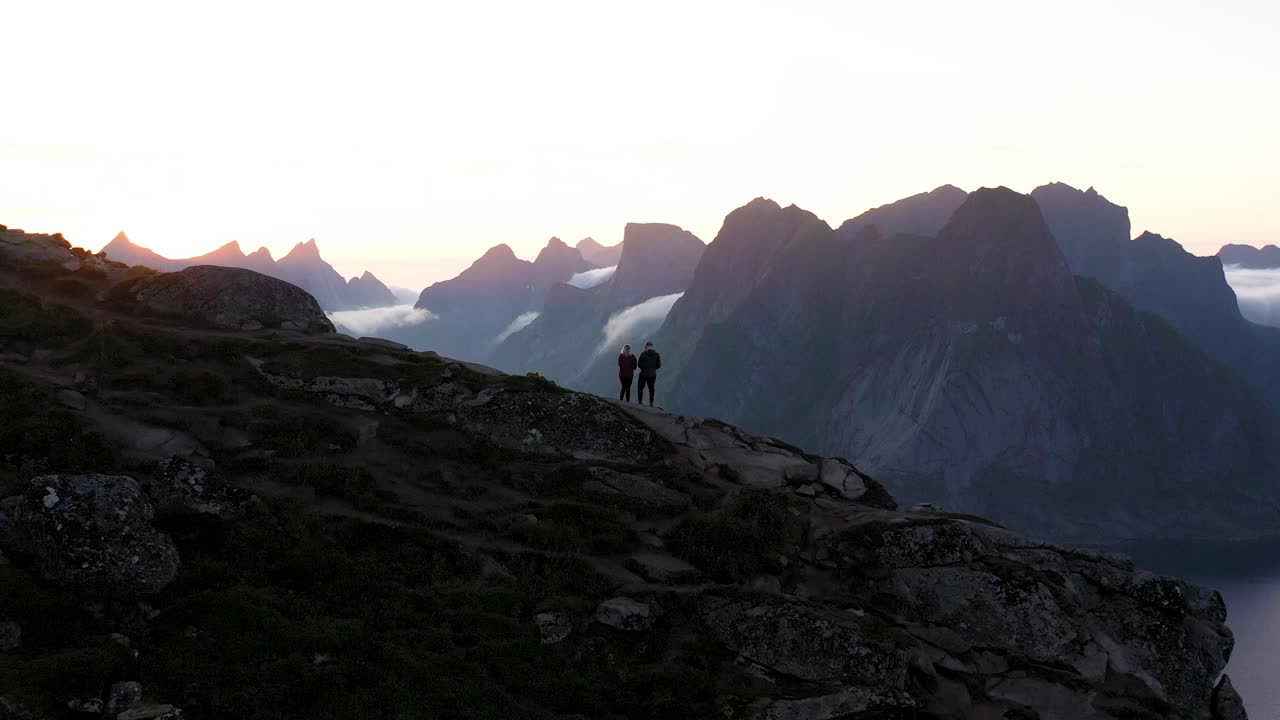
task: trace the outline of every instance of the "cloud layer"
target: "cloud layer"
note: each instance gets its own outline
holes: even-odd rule
[[[1241,313],[1248,319],[1261,324],[1280,327],[1280,269],[1247,269],[1236,266],[1226,266],[1225,271],[1226,279],[1236,294]]]
[[[585,289],[599,285],[605,282],[615,273],[617,265],[607,267],[594,269],[575,274],[570,279],[567,283],[576,287]]]
[[[674,305],[684,293],[679,293],[655,297],[615,313],[608,319],[602,329],[603,339],[596,351],[596,356],[611,348],[619,350],[624,343],[630,344],[638,351],[646,340],[646,336],[659,328]]]
[[[419,325],[438,317],[429,310],[416,308],[410,304],[387,307],[328,313],[328,317],[332,320],[339,331],[356,336],[381,336],[387,329],[402,328]]]
[[[495,338],[494,343],[497,344],[502,342],[512,335],[526,327],[534,321],[541,313],[536,311],[530,311],[522,314],[518,316],[500,333]]]

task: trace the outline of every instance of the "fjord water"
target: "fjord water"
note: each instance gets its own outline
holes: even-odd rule
[[[1139,567],[1158,573],[1176,576],[1220,591],[1226,603],[1228,614],[1227,624],[1234,633],[1236,645],[1226,671],[1242,696],[1251,720],[1280,720],[1280,685],[1277,681],[1277,667],[1280,663],[1280,536],[1249,543],[1192,543],[1130,544],[1117,549],[1132,556]]]

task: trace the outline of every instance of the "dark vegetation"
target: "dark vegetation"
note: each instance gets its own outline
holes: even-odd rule
[[[699,511],[686,515],[673,530],[668,539],[673,550],[683,558],[708,572],[719,582],[738,582],[764,570],[777,570],[784,547],[792,544],[801,527],[799,520],[792,513],[788,496],[765,490],[744,490],[721,508],[709,511]]]
[[[617,588],[591,559],[622,556],[642,547],[631,523],[638,517],[670,517],[675,511],[583,492],[588,464],[573,460],[530,456],[476,442],[435,414],[383,414],[370,437],[355,431],[356,412],[332,407],[316,396],[276,388],[263,381],[246,357],[263,358],[267,371],[309,378],[327,374],[431,385],[450,379],[472,389],[493,381],[429,355],[370,347],[266,341],[113,319],[91,320],[74,309],[0,290],[0,354],[46,352],[38,361],[52,373],[83,376],[74,389],[105,409],[138,421],[185,430],[210,422],[242,432],[251,443],[243,449],[210,447],[220,472],[263,498],[246,517],[229,521],[195,521],[182,517],[156,519],[178,544],[183,566],[176,583],[145,603],[87,600],[35,582],[18,557],[0,567],[0,616],[23,626],[21,650],[0,656],[0,694],[32,707],[63,707],[71,697],[97,697],[113,681],[140,679],[150,696],[180,701],[189,718],[420,718],[607,717],[662,718],[715,715],[712,671],[724,652],[683,634],[675,642],[669,626],[684,617],[678,604],[654,630],[639,637],[589,622],[591,611]],[[149,465],[124,465],[86,414],[58,405],[55,387],[24,368],[25,359],[12,369],[0,366],[0,498],[14,494],[34,476],[46,472],[122,472],[146,480]],[[570,610],[576,619],[573,634],[555,646],[543,645],[532,615],[543,610]],[[506,550],[465,548],[439,531],[461,529],[504,541]],[[500,378],[507,393],[564,392],[541,378]],[[695,490],[697,480],[663,467],[653,476],[671,486]],[[770,513],[748,502],[731,514],[741,524]],[[322,505],[271,489],[306,489]],[[497,576],[480,572],[487,562],[503,569]]]

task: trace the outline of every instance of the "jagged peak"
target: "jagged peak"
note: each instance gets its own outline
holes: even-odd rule
[[[133,245],[132,241],[128,237],[124,230],[120,230],[110,242],[110,244]]]
[[[519,260],[509,245],[502,243],[489,248],[475,263],[488,262],[498,260]]]
[[[584,248],[593,249],[602,249],[605,247],[593,238],[589,236],[580,240],[576,243],[575,247],[580,250]]]
[[[274,261],[274,259],[271,253],[267,247],[261,246],[247,257],[256,257],[263,258]]]
[[[294,246],[284,259],[320,259],[321,257],[318,246],[314,238],[312,238],[304,242],[300,242]]]

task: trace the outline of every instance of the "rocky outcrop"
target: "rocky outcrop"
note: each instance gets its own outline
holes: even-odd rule
[[[1235,690],[1228,676],[1224,674],[1213,692],[1213,720],[1247,720],[1247,715],[1240,696]]]
[[[98,597],[130,598],[154,594],[166,587],[176,576],[179,566],[178,552],[170,539],[151,526],[154,510],[137,482],[130,477],[107,475],[51,475],[34,478],[25,493],[0,502],[0,542],[8,553],[28,557],[35,573],[44,581]]]
[[[244,330],[272,328],[310,333],[332,333],[335,328],[314,298],[296,286],[249,270],[211,266],[197,266],[177,272],[146,276],[122,283],[112,290],[113,297],[136,305],[156,314],[197,319],[220,327]]]
[[[31,234],[18,230],[10,230],[0,225],[0,260],[7,265],[65,271],[69,272],[79,270],[84,264],[83,258],[72,251],[71,244],[59,234]]]
[[[170,456],[159,463],[155,469],[148,491],[159,513],[207,515],[226,520],[240,516],[253,501],[254,497],[249,491],[229,485],[219,474],[179,456]]]

